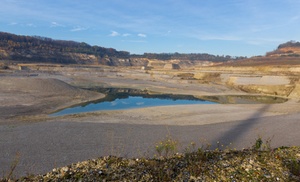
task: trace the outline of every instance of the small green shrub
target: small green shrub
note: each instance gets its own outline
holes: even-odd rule
[[[261,137],[260,137],[256,139],[255,143],[252,147],[253,150],[260,150],[262,146],[263,142]]]
[[[156,151],[157,152],[159,157],[165,156],[166,157],[173,155],[177,152],[178,143],[177,141],[173,139],[168,135],[165,139],[157,143],[155,147]]]

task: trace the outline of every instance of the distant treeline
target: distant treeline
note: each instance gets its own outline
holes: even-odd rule
[[[221,62],[231,60],[240,59],[244,59],[247,57],[232,57],[228,55],[224,56],[224,55],[221,56],[217,55],[213,55],[205,53],[192,53],[188,54],[176,53],[158,53],[160,54],[154,53],[145,53],[142,55],[138,55],[134,54],[130,56],[133,58],[144,58],[162,60],[175,60],[173,59],[181,60],[200,61],[206,61]]]
[[[38,36],[21,36],[8,33],[0,32],[0,45],[2,48],[5,47],[10,50],[21,49],[29,49],[44,50],[60,52],[77,53],[92,54],[98,56],[104,57],[105,56],[116,57],[129,58],[129,52],[123,51],[117,51],[112,48],[107,48],[96,46],[91,46],[83,42],[79,43],[80,42],[61,40],[56,40],[49,38]]]
[[[180,60],[199,61],[210,61],[219,62],[238,59],[243,59],[247,57],[232,57],[227,55],[217,56],[205,53],[193,53],[189,54],[173,53],[145,53],[141,55],[131,54],[126,51],[118,51],[112,48],[106,48],[98,46],[92,46],[88,44],[83,42],[79,42],[62,40],[55,40],[50,38],[38,36],[24,36],[12,34],[10,33],[0,32],[0,60],[11,60],[15,61],[36,62],[44,62],[55,63],[70,64],[83,63],[79,56],[74,56],[76,53],[95,56],[97,61],[100,63],[106,62],[102,60],[111,59],[109,60],[121,59],[125,59],[142,58],[162,60],[162,61],[176,59]]]
[[[278,49],[288,47],[300,47],[300,42],[298,42],[291,40],[291,41],[281,44],[278,46]]]

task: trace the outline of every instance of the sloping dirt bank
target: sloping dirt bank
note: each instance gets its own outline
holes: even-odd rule
[[[0,82],[0,120],[8,119],[14,117],[23,117],[31,115],[38,115],[45,114],[54,110],[64,108],[76,104],[89,101],[98,99],[104,97],[104,94],[84,90],[74,87],[62,81],[56,79],[48,78],[20,77],[1,77]]]

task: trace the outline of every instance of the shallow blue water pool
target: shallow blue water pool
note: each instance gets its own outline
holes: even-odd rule
[[[152,98],[140,96],[128,96],[124,98],[124,96],[121,96],[108,101],[102,100],[97,101],[99,102],[89,103],[85,105],[68,108],[52,114],[49,116],[59,116],[73,114],[88,112],[91,112],[105,110],[122,110],[127,109],[140,108],[158,106],[179,105],[201,104],[217,104],[214,102],[212,102],[194,98],[192,99],[176,99],[168,97],[162,96],[156,96],[156,98]]]

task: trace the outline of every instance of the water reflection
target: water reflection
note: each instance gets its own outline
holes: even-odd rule
[[[65,109],[50,115],[51,116],[57,116],[80,113],[86,112],[90,112],[104,110],[122,110],[127,109],[147,107],[160,106],[174,105],[201,104],[247,104],[269,104],[282,103],[287,101],[287,99],[283,98],[269,96],[253,95],[239,95],[209,96],[195,97],[191,95],[183,95],[161,94],[151,94],[146,90],[142,90],[123,88],[94,88],[89,90],[105,93],[106,97],[102,99],[92,102],[87,103],[77,106]]]
[[[289,100],[285,98],[271,96],[253,95],[223,95],[221,96],[203,96],[201,97],[202,99],[220,103],[221,104],[274,104],[283,103]]]
[[[92,102],[86,103],[82,105],[69,108],[60,111],[50,115],[51,116],[59,116],[86,112],[90,112],[104,110],[120,110],[138,108],[159,106],[178,105],[204,104],[217,104],[214,102],[201,99],[188,95],[183,95],[161,94],[149,94],[148,92],[139,90],[129,89],[97,89],[97,91],[107,94],[105,98]]]

